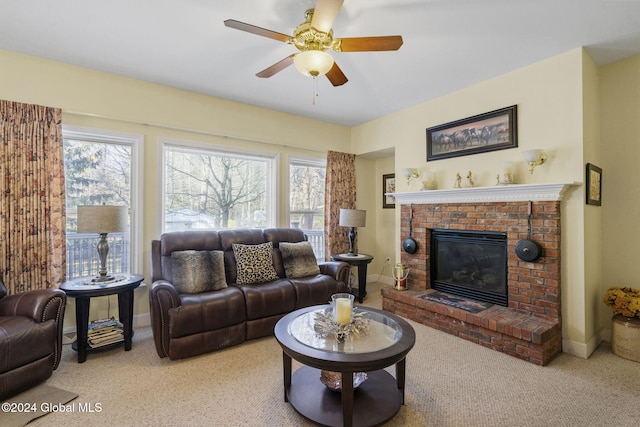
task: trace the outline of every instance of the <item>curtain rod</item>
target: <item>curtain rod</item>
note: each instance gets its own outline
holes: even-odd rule
[[[209,131],[192,129],[175,126],[142,122],[138,122],[133,120],[106,116],[102,115],[63,110],[63,114],[66,114],[83,117],[87,117],[115,121],[131,124],[154,127],[162,129],[185,132],[204,135],[254,143],[258,143],[282,147],[318,152],[326,154],[329,150],[297,145],[288,144],[266,140],[252,138],[234,135],[228,135]]]

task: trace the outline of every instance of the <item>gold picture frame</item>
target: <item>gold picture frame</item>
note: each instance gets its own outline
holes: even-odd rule
[[[395,197],[386,195],[386,193],[395,193],[395,174],[394,173],[388,174],[383,175],[382,191],[383,203],[383,208],[395,208]]]

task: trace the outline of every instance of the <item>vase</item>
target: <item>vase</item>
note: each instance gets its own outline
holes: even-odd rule
[[[612,321],[612,352],[616,355],[620,357],[638,362],[640,362],[640,318],[635,317],[629,318],[618,314],[613,316]]]

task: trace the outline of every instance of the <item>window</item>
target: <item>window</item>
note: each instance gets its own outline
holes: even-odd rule
[[[322,159],[289,158],[289,211],[290,227],[303,229],[312,245],[317,259],[324,259],[324,208],[326,161]]]
[[[67,253],[67,279],[72,280],[77,278],[98,275],[99,261],[96,247],[99,237],[95,234],[85,234],[77,233],[77,206],[102,204],[123,205],[129,207],[129,231],[121,233],[108,233],[109,252],[107,262],[107,269],[110,274],[127,273],[138,271],[142,268],[141,258],[139,249],[141,239],[138,233],[138,219],[141,215],[141,210],[134,201],[142,199],[140,195],[142,166],[137,164],[142,143],[142,136],[119,134],[113,132],[63,126],[64,156],[65,169]]]
[[[215,147],[183,142],[163,140],[164,171],[163,176],[164,232],[204,228],[213,229],[273,227],[276,222],[275,207],[275,182],[276,156],[258,153],[228,151]]]

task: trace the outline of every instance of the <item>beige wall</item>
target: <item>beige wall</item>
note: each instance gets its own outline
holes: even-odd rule
[[[602,236],[602,227],[603,209],[597,206],[586,205],[586,188],[580,196],[583,200],[584,212],[584,228],[582,233],[584,241],[584,315],[586,346],[589,355],[595,349],[600,341],[600,331],[602,327],[598,314],[603,305],[601,301],[603,293],[601,289],[602,285],[602,249],[603,245]],[[591,163],[597,166],[602,166],[600,130],[601,124],[598,67],[586,53],[583,56],[583,140],[583,153],[584,163]],[[586,177],[586,165],[584,173]]]
[[[474,174],[476,187],[495,185],[497,172],[502,161],[511,160],[518,164],[517,183],[560,182],[573,182],[582,183],[584,163],[583,144],[585,129],[583,106],[583,71],[587,74],[584,78],[589,84],[589,93],[593,93],[592,84],[596,71],[594,66],[585,66],[590,60],[580,48],[498,77],[356,127],[352,129],[352,146],[357,154],[395,147],[395,176],[402,176],[402,168],[412,167],[435,172],[438,179],[439,188],[452,188],[456,173],[464,174],[470,169]],[[565,348],[569,351],[586,357],[593,350],[590,346],[594,328],[593,311],[586,312],[584,231],[585,227],[583,186],[577,184],[567,192],[563,204],[562,280],[563,316]],[[426,162],[425,128],[505,107],[518,105],[518,148],[436,161]],[[547,153],[549,160],[530,175],[523,161],[521,151],[542,147]],[[415,181],[408,185],[403,178],[397,181],[397,191],[418,191],[422,185]],[[400,252],[399,237],[396,230],[395,254],[398,260]],[[395,229],[399,229],[399,218],[395,218]],[[592,125],[588,125],[588,131],[593,134]]]
[[[350,135],[349,128],[206,96],[149,83],[0,50],[0,98],[11,100],[60,107],[63,111],[63,124],[144,135],[143,242],[143,273],[150,284],[150,241],[160,235],[160,146],[157,138],[164,137],[274,153],[279,156],[281,185],[278,191],[280,226],[286,226],[287,197],[287,178],[286,163],[288,155],[326,158],[326,150],[349,151]],[[105,317],[110,303],[110,314],[116,314],[117,301],[115,297],[92,299],[91,318]],[[148,321],[148,298],[146,288],[135,294],[135,312],[139,321]],[[74,324],[74,300],[70,299],[66,316],[66,326]]]
[[[382,208],[383,198],[382,175],[394,173],[394,157],[386,155],[382,157],[373,158],[358,156],[356,162],[357,174],[356,178],[357,204],[358,209],[367,209],[367,226],[358,230],[358,251],[374,255],[374,260],[368,266],[367,274],[370,281],[378,281],[392,283],[391,266],[395,264],[397,236],[395,222],[395,209]],[[390,258],[389,264],[385,263],[386,258]]]
[[[399,211],[399,204],[398,209],[382,208],[383,200],[383,188],[382,175],[395,173],[395,157],[387,157],[376,160],[375,177],[371,178],[376,183],[375,187],[376,195],[376,215],[377,221],[376,234],[377,238],[375,251],[378,261],[375,265],[377,268],[373,272],[391,279],[392,275],[391,267],[401,260],[396,257],[396,247],[400,239],[395,226],[396,222],[396,210]],[[396,175],[396,179],[400,181],[404,177]],[[390,258],[390,262],[385,264],[386,258]]]
[[[640,227],[637,222],[640,217],[640,187],[638,169],[640,161],[640,55],[636,57],[600,68],[601,88],[600,92],[602,116],[601,138],[602,142],[602,157],[603,179],[603,217],[602,258],[603,262],[602,281],[600,288],[600,299],[608,287],[621,286],[640,288]],[[610,335],[610,326],[611,310],[602,303],[597,304],[600,323]]]

